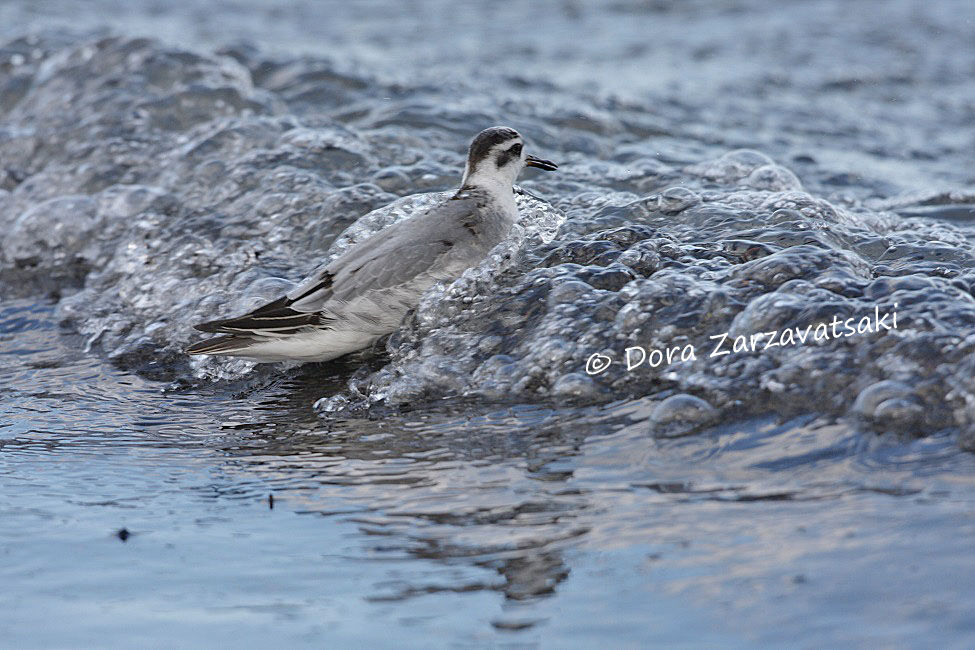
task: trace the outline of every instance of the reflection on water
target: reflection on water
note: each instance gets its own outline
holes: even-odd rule
[[[580,409],[512,404],[481,411],[472,403],[446,403],[423,410],[356,419],[317,419],[308,398],[344,385],[353,367],[329,364],[259,374],[249,381],[170,390],[95,362],[52,321],[51,307],[12,300],[0,312],[4,399],[0,439],[0,572],[5,585],[0,632],[15,645],[57,645],[113,630],[112,643],[125,644],[112,621],[125,616],[137,633],[158,634],[172,620],[179,620],[206,638],[274,642],[260,626],[269,623],[294,642],[402,637],[406,646],[419,645],[432,633],[489,644],[507,639],[584,647],[608,632],[630,645],[686,640],[688,628],[719,644],[789,643],[788,628],[815,642],[911,641],[933,633],[933,613],[946,640],[968,632],[973,572],[966,558],[974,537],[972,460],[943,435],[917,440],[873,436],[813,418],[729,422],[692,436],[659,439],[651,434],[649,399]],[[72,623],[58,630],[43,625],[43,611],[61,609]],[[124,527],[133,534],[124,542],[114,533]]]

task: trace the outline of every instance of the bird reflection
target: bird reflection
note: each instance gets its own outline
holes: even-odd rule
[[[288,379],[235,395],[246,402],[220,443],[234,474],[257,475],[298,513],[338,515],[359,527],[364,555],[432,561],[448,567],[467,566],[454,580],[392,580],[376,585],[371,600],[400,600],[437,591],[494,590],[513,602],[550,596],[570,574],[562,549],[587,533],[579,515],[591,508],[585,494],[563,488],[572,475],[579,448],[594,428],[578,425],[585,420],[585,408],[572,418],[570,410],[521,405],[495,406],[489,411],[460,399],[406,413],[388,412],[381,417],[316,417],[307,406],[335,382],[333,369],[323,365],[295,370]],[[483,569],[495,573],[496,579],[486,578]],[[347,374],[338,383],[347,385]]]

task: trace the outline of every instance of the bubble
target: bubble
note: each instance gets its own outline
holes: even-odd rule
[[[750,173],[743,183],[747,186],[756,189],[771,191],[802,190],[801,183],[792,171],[779,165],[772,164],[761,166]]]
[[[590,397],[600,392],[598,385],[593,382],[588,376],[578,373],[569,373],[560,377],[552,388],[552,393],[557,396],[566,397]]]
[[[665,190],[659,195],[657,203],[657,209],[661,212],[667,215],[676,215],[690,207],[696,205],[701,202],[701,197],[696,193],[689,189],[681,187],[673,187]]]
[[[53,198],[42,202],[26,211],[16,219],[7,235],[4,247],[5,256],[14,262],[34,266],[51,266],[62,263],[71,263],[76,256],[94,258],[96,249],[92,244],[92,238],[100,234],[102,222],[99,218],[96,202],[87,196],[76,195]]]
[[[870,418],[880,417],[885,412],[879,408],[883,405],[887,405],[885,410],[889,413],[905,403],[914,395],[910,387],[901,382],[890,380],[883,380],[875,383],[862,390],[857,397],[853,407],[854,411],[863,417]]]
[[[773,161],[766,155],[757,151],[746,149],[740,149],[725,153],[719,158],[690,166],[685,171],[710,180],[725,182],[733,182],[748,176],[757,169],[773,165]]]
[[[713,406],[703,399],[687,394],[678,394],[666,398],[656,406],[651,414],[650,419],[653,424],[653,433],[658,437],[675,437],[687,435],[715,421],[718,416],[718,412]]]

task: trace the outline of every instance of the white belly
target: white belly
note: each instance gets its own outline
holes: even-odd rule
[[[372,344],[382,336],[359,331],[337,330],[318,330],[279,339],[271,339],[256,342],[245,350],[234,355],[265,362],[282,361],[299,361],[304,362],[327,361],[364,348]]]

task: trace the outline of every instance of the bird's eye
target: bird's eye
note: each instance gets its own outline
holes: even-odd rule
[[[523,145],[520,143],[516,144],[508,149],[508,152],[516,156],[520,156],[521,154]]]

